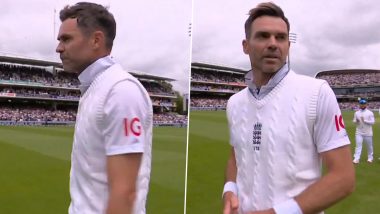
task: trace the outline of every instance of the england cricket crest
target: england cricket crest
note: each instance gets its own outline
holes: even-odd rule
[[[262,124],[258,122],[254,124],[253,126],[252,143],[254,152],[255,151],[260,151],[261,140],[262,128]]]

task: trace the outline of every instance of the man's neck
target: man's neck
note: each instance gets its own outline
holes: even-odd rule
[[[260,88],[268,83],[269,81],[278,71],[277,71],[273,73],[264,73],[260,71],[256,70],[253,70],[253,74],[254,76],[253,80],[256,87]]]
[[[277,70],[278,71],[270,72],[263,72],[261,69],[257,68],[256,68],[252,65],[251,64],[252,68],[253,72],[252,71],[253,78],[253,82],[257,88],[261,88],[262,86],[267,85],[271,78],[277,74],[286,64],[285,62],[284,64],[280,66]],[[289,70],[289,65],[288,68]]]
[[[101,53],[100,53],[96,55],[93,56],[88,62],[88,63],[83,66],[83,70],[82,68],[81,71],[77,74],[79,75],[89,66],[91,65],[98,60],[105,57],[109,55],[109,53],[103,52]]]

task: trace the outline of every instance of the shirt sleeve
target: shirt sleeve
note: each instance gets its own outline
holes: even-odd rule
[[[131,153],[142,153],[144,150],[146,126],[152,118],[151,111],[152,107],[142,88],[136,83],[130,80],[126,80],[118,83],[113,87],[105,103],[104,112],[104,130],[106,155],[113,155]]]
[[[350,144],[345,127],[342,115],[334,93],[327,83],[324,83],[321,87],[318,99],[317,110],[317,116],[314,128],[314,137],[317,148],[319,153],[327,151],[346,145]]]

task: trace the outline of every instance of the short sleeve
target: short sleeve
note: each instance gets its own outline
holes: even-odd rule
[[[345,127],[342,115],[334,93],[327,83],[326,83],[321,86],[318,99],[317,110],[317,115],[316,122],[314,128],[314,139],[319,153],[327,151],[346,145],[350,144]]]
[[[148,124],[151,116],[150,112],[152,107],[142,88],[136,83],[130,80],[126,80],[118,83],[113,87],[105,103],[104,112],[104,127],[105,145],[106,155],[113,155],[131,153],[142,153],[144,150],[144,146],[146,139],[146,126],[143,124]]]

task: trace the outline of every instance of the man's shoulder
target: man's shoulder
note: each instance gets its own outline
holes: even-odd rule
[[[331,88],[325,80],[317,79],[313,77],[304,75],[302,74],[298,74],[293,71],[289,73],[290,75],[287,81],[287,87],[298,93],[305,94],[306,96],[310,96],[326,94],[330,94]]]
[[[132,85],[137,84],[137,86],[141,88],[142,87],[144,88],[139,80],[129,72],[125,69],[123,69],[121,65],[117,63],[116,63],[107,70],[109,70],[108,75],[110,78],[114,78],[117,83],[122,82],[126,82],[123,84]]]
[[[119,76],[122,76],[130,78],[137,79],[119,64],[117,63],[116,63],[114,64],[106,70],[110,71],[109,72],[109,73],[113,73],[114,74],[118,73]]]
[[[306,87],[309,84],[319,84],[328,83],[325,80],[321,79],[314,78],[314,77],[303,74],[300,74],[293,71],[290,71],[294,74],[294,78],[295,77],[297,81],[300,81],[300,83],[305,85]]]
[[[238,102],[241,99],[245,99],[243,98],[247,92],[247,90],[249,90],[247,86],[246,88],[245,88],[242,90],[238,92],[233,95],[228,99],[228,103],[231,104]]]
[[[149,95],[145,88],[138,79],[131,74],[127,70],[123,69],[121,65],[117,63],[116,63],[110,67],[107,72],[103,72],[108,74],[104,76],[104,78],[101,85],[109,85],[111,91],[123,97],[130,95],[142,96],[149,97]]]

